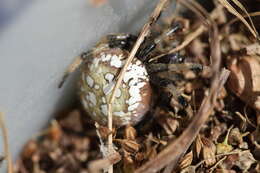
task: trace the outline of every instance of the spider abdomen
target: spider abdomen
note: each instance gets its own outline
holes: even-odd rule
[[[116,82],[115,78],[119,73],[124,64],[126,59],[128,56],[128,52],[119,48],[102,48],[96,47],[96,51],[93,51],[93,54],[91,58],[83,64],[80,82],[80,99],[86,112],[97,122],[104,125],[107,123],[107,105]],[[149,109],[151,98],[151,89],[147,72],[142,62],[136,58],[132,62],[129,66],[125,74],[121,85],[115,93],[115,98],[112,111],[113,117],[113,122],[115,126],[121,126],[129,124],[136,124],[141,120]]]

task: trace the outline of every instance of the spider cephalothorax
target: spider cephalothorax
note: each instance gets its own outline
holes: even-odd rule
[[[152,93],[151,84],[159,88],[163,88],[162,92],[166,92],[170,93],[170,97],[174,97],[178,102],[179,100],[181,106],[185,106],[185,101],[182,97],[175,84],[176,81],[181,80],[181,75],[176,74],[188,69],[201,70],[203,66],[196,64],[188,63],[184,63],[183,58],[177,54],[172,54],[166,55],[154,61],[150,62],[148,60],[157,45],[161,40],[162,36],[157,39],[146,38],[146,40],[141,46],[135,57],[129,66],[124,76],[122,84],[116,92],[115,99],[112,112],[113,116],[113,124],[118,127],[129,124],[137,124],[145,115],[151,106],[152,102]],[[115,85],[116,78],[124,64],[135,42],[137,37],[129,34],[111,34],[101,39],[101,41],[90,51],[81,54],[69,69],[68,73],[73,71],[78,66],[82,63],[81,70],[81,76],[79,85],[80,91],[79,90],[80,99],[86,112],[97,122],[105,125],[107,122],[107,104],[112,92],[111,92]],[[181,27],[177,25],[163,34],[164,36],[168,36]],[[164,72],[172,74],[165,77]]]

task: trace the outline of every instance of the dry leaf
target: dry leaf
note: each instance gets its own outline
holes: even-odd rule
[[[239,153],[239,158],[235,163],[235,165],[239,167],[241,170],[246,171],[250,168],[252,164],[256,162],[256,161],[250,151],[251,150],[247,150]]]
[[[226,159],[222,162],[221,167],[222,165],[222,168],[230,170],[228,169],[230,169],[234,166],[236,161],[239,159],[239,155],[237,154],[231,154],[233,155],[228,155]]]
[[[216,147],[213,142],[206,138],[201,138],[203,145],[202,153],[203,157],[203,158],[205,161],[205,166],[207,167],[211,166],[216,163],[215,152],[216,154]]]
[[[133,126],[128,125],[125,129],[124,133],[124,137],[125,139],[134,140],[136,139],[137,133],[135,129],[136,128],[131,127]]]
[[[136,141],[124,139],[115,139],[114,141],[119,143],[123,148],[124,149],[128,152],[133,153],[134,153],[138,152],[140,148],[140,143],[139,145]]]
[[[201,139],[200,135],[198,135],[195,141],[195,145],[196,155],[198,159],[203,145]]]
[[[230,131],[229,140],[228,140],[231,145],[238,145],[243,143],[243,137],[238,128],[235,128]]]
[[[260,56],[244,56],[239,59],[237,58],[232,59],[228,66],[228,67],[231,72],[231,74],[228,81],[228,86],[231,90],[233,92],[245,102],[250,106],[258,110],[260,110],[260,61],[259,63]]]
[[[160,111],[159,112],[157,116],[158,116],[158,122],[162,127],[168,135],[172,135],[177,129],[179,127],[179,123],[177,119],[176,121],[176,118],[174,118],[167,112],[162,110]]]
[[[193,160],[193,152],[191,151],[185,155],[180,161],[179,165],[180,169],[183,169],[191,165],[191,164]]]

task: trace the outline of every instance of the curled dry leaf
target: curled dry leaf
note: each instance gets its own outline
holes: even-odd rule
[[[125,129],[124,134],[124,138],[127,139],[131,140],[135,140],[137,135],[136,129],[134,128],[130,125],[128,125]]]
[[[202,153],[203,157],[203,158],[205,161],[205,166],[207,167],[211,166],[216,163],[215,152],[216,154],[216,147],[213,142],[206,138],[201,138],[203,145]]]
[[[183,169],[191,165],[191,164],[193,160],[193,152],[191,151],[185,155],[180,161],[179,165],[180,169]]]
[[[243,136],[240,132],[238,128],[235,128],[230,131],[229,139],[229,143],[232,145],[238,145],[243,143]]]
[[[169,113],[163,110],[160,110],[156,116],[158,117],[158,122],[163,129],[164,129],[167,134],[167,135],[171,135],[176,131],[179,126],[179,123],[177,119],[172,117]]]
[[[228,169],[229,170],[230,169],[235,165],[236,161],[240,160],[239,159],[239,155],[237,154],[230,154],[232,155],[228,155],[226,159],[225,159],[221,165],[223,169]]]
[[[119,143],[123,148],[123,149],[127,151],[127,152],[134,153],[138,152],[140,148],[140,144],[139,144],[136,142],[132,140],[122,139],[115,139],[114,141]]]
[[[196,152],[195,152],[197,157],[198,159],[203,145],[201,139],[200,135],[198,135],[195,141],[195,148]]]
[[[219,124],[213,127],[212,128],[210,132],[210,138],[213,142],[217,142],[218,139],[220,135],[224,133],[226,131],[227,127],[228,126],[224,123],[220,123],[222,124]]]
[[[228,67],[231,72],[228,82],[228,86],[233,93],[237,95],[240,99],[247,103],[250,106],[258,110],[260,110],[260,62],[260,56],[245,56],[240,58],[233,58],[230,62],[228,66]]]

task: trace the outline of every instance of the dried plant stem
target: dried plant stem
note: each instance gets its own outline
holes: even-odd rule
[[[4,116],[2,112],[0,112],[0,127],[2,131],[4,146],[5,155],[7,159],[7,161],[8,173],[13,173],[13,169],[12,162],[11,154],[9,149],[8,138],[8,134],[7,129],[4,122]]]
[[[111,165],[115,164],[122,159],[121,158],[121,157],[119,153],[115,152],[113,153],[104,159],[96,160],[95,160],[91,162],[90,161],[89,168],[89,172],[94,173],[98,173],[103,169],[105,169]]]
[[[112,126],[113,128],[112,121],[112,108],[115,96],[115,91],[118,89],[122,82],[123,78],[124,75],[127,69],[127,68],[135,56],[136,53],[142,43],[147,35],[150,33],[150,29],[152,25],[156,22],[162,11],[165,5],[168,1],[169,0],[160,0],[157,5],[149,19],[149,21],[144,25],[136,42],[128,57],[124,66],[121,70],[114,88],[113,89],[108,105],[108,127],[112,132]],[[113,150],[112,135],[111,133],[108,137],[108,146],[109,152],[112,152]],[[109,173],[112,173],[113,171],[113,164],[109,169]]]
[[[212,173],[217,167],[219,165],[228,157],[226,156],[225,156],[217,162],[214,166],[209,169],[209,173]]]

